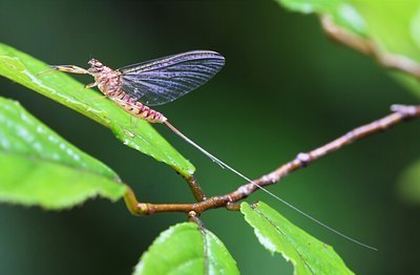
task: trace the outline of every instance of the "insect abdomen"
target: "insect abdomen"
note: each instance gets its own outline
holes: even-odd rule
[[[163,123],[168,119],[160,113],[141,103],[135,100],[123,91],[119,91],[115,96],[110,97],[113,101],[120,105],[125,110],[131,114],[137,117],[144,119],[149,122],[154,123]]]

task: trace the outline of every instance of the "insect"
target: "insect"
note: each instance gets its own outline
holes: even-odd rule
[[[163,123],[175,133],[200,151],[220,166],[229,170],[247,181],[252,182],[250,178],[239,172],[198,145],[173,126],[163,114],[149,107],[169,103],[194,90],[204,84],[223,68],[226,59],[218,52],[206,50],[196,50],[169,56],[131,65],[114,70],[106,66],[96,59],[91,59],[88,63],[90,67],[86,69],[73,65],[59,65],[51,66],[53,69],[69,73],[80,74],[88,74],[94,77],[94,82],[85,86],[88,88],[97,87],[103,94],[134,116],[146,120],[151,123]],[[301,214],[325,228],[359,245],[372,249],[373,248],[345,235],[323,223],[274,194],[258,184],[253,183],[260,189]]]
[[[88,74],[94,77],[95,82],[85,87],[91,88],[97,86],[101,92],[122,107],[128,112],[135,116],[146,120],[152,123],[165,123],[168,119],[163,115],[147,106],[161,105],[175,100],[204,84],[218,72],[224,66],[225,60],[221,54],[213,51],[192,51],[161,58],[146,62],[131,65],[114,70],[104,65],[99,61],[95,59],[91,59],[88,63],[91,68],[85,69],[72,65],[51,66],[55,69],[66,72],[80,74]]]
[[[72,65],[62,65],[50,66],[54,69],[68,73],[81,74],[88,74],[94,77],[95,82],[86,85],[87,89],[97,86],[102,93],[132,115],[152,123],[163,123],[179,136],[195,147],[211,159],[222,167],[232,170],[229,166],[199,146],[174,127],[163,114],[149,107],[169,103],[199,87],[205,83],[215,75],[225,65],[225,58],[220,54],[214,51],[204,50],[196,50],[131,65],[114,70],[106,66],[96,59],[92,59],[87,63],[91,66],[87,69]],[[234,173],[239,174],[235,170]]]

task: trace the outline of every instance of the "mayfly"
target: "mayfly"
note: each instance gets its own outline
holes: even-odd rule
[[[103,94],[134,116],[145,120],[151,123],[162,123],[187,142],[196,148],[220,166],[229,170],[249,182],[253,182],[250,178],[239,172],[198,145],[173,126],[163,114],[149,107],[169,103],[199,87],[205,83],[221,70],[225,63],[225,58],[220,54],[214,51],[204,50],[197,50],[169,56],[131,65],[114,70],[106,66],[96,59],[91,59],[88,63],[90,67],[86,69],[73,65],[62,65],[50,66],[54,69],[68,73],[92,75],[95,81],[85,86],[88,88],[97,87]],[[271,196],[327,229],[359,245],[372,249],[376,249],[362,243],[334,229],[311,216],[259,185],[254,183],[257,187]]]

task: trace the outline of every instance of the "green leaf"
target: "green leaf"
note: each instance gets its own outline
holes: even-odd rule
[[[401,192],[401,193],[406,200],[413,203],[420,203],[420,161],[418,161],[404,171],[399,181],[399,188]]]
[[[331,246],[327,245],[316,239],[301,229],[295,226],[273,209],[267,205],[261,202],[255,205],[251,206],[244,201],[241,205],[241,211],[244,215],[245,219],[254,229],[255,234],[262,245],[273,254],[276,252],[281,254],[287,261],[291,261],[295,269],[294,273],[299,275],[304,274],[354,274],[346,266],[342,259],[337,255]]]
[[[189,176],[193,174],[195,169],[193,165],[181,155],[164,139],[159,134],[150,124],[143,120],[135,118],[99,93],[89,89],[84,89],[84,85],[78,82],[65,73],[57,72],[46,72],[49,68],[46,64],[26,54],[4,44],[0,44],[0,75],[10,79],[60,103],[79,112],[111,129],[117,137],[125,144],[171,166],[182,175]]]
[[[335,23],[360,35],[366,35],[366,28],[364,19],[362,16],[350,1],[342,0],[275,0],[283,6],[293,11],[299,12],[307,14],[311,13],[322,14],[328,14],[335,22]]]
[[[275,0],[290,10],[306,13],[314,13],[322,15],[328,15],[337,25],[342,27],[359,37],[364,39],[368,39],[374,44],[381,55],[390,54],[403,57],[408,59],[400,63],[410,60],[419,66],[420,58],[420,1],[416,0],[391,1],[375,0]],[[406,73],[402,74],[398,74],[397,79],[401,81],[407,88],[415,92],[416,95],[420,96],[420,85],[416,78]]]
[[[200,227],[196,223],[186,222],[171,227],[163,232],[159,236],[142,256],[140,261],[134,270],[134,275],[140,275],[183,274],[239,274],[235,261],[223,244],[212,232]]]
[[[279,3],[290,10],[304,13],[323,12],[330,12],[336,8],[342,1],[340,0],[285,0],[277,0]]]
[[[28,206],[37,205],[49,209],[61,209],[73,206],[98,195],[114,201],[120,198],[124,195],[126,188],[120,181],[119,177],[109,168],[97,160],[84,153],[59,136],[35,118],[16,102],[0,97],[0,201],[3,202],[20,204]]]
[[[412,31],[420,27],[415,25],[415,19],[420,7],[420,2],[416,0],[392,1],[368,0],[353,0],[347,2],[353,6],[361,15],[366,23],[367,27],[367,36],[386,51],[391,53],[404,55],[417,61],[420,61],[420,47],[416,43],[415,32]]]

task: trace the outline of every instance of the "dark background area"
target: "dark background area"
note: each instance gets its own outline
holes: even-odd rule
[[[146,1],[140,2],[30,1],[24,2],[1,0],[0,5],[0,40],[51,64],[73,64],[85,67],[89,58],[94,57],[115,68],[149,59],[194,49],[212,49],[221,52],[227,59],[226,67],[207,85],[175,102],[159,108],[178,127],[203,146],[251,177],[256,177],[291,159],[299,152],[314,148],[355,127],[384,115],[392,103],[415,103],[419,100],[404,89],[371,60],[328,40],[322,32],[316,18],[287,12],[272,1]],[[396,183],[402,170],[418,158],[420,147],[418,140],[420,123],[414,122],[362,141],[324,159],[307,169],[293,174],[270,190],[331,226],[379,248],[379,252],[373,252],[357,246],[323,229],[262,193],[254,194],[248,201],[263,200],[308,232],[334,247],[351,269],[359,274],[406,274],[418,269],[419,237],[418,208],[409,205],[399,196]],[[6,205],[0,206],[0,274],[129,274],[141,255],[158,235],[172,224],[185,221],[185,216],[180,214],[166,214],[144,217],[130,216],[122,201],[114,204],[97,198],[69,211],[49,212],[40,209]],[[194,200],[185,183],[168,167],[123,145],[106,129],[75,112],[5,79],[0,79],[0,95],[18,100],[32,113],[73,144],[112,167],[136,192],[140,200],[154,202],[181,202]],[[223,241],[237,262],[243,274],[292,274],[292,267],[279,255],[273,256],[260,246],[253,233],[240,214],[219,209],[207,212],[202,218],[206,226]],[[195,174],[208,194],[223,194],[244,182],[213,164],[162,126],[157,125],[157,129],[198,168]],[[81,82],[90,83],[90,78],[80,77]]]

